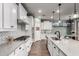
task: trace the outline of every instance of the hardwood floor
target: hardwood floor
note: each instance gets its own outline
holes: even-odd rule
[[[39,40],[41,41],[37,41],[33,43],[31,50],[29,54],[29,56],[49,56],[50,55],[47,48],[47,41],[45,40]]]

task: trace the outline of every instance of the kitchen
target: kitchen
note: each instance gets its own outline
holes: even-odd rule
[[[79,56],[79,51],[78,53],[79,47],[79,42],[78,44],[79,40],[79,3],[0,3],[0,56]]]

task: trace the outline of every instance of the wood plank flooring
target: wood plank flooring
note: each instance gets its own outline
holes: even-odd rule
[[[31,50],[29,54],[29,56],[50,56],[49,52],[47,48],[47,40],[39,40],[41,41],[37,41],[33,43]]]

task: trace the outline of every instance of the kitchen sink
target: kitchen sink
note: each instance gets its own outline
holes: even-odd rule
[[[50,37],[54,40],[62,40],[56,37]]]

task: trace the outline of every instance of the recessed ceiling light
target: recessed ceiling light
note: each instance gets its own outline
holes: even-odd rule
[[[42,13],[42,10],[38,10],[38,13]]]
[[[49,17],[52,19],[53,19],[53,16]]]

